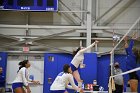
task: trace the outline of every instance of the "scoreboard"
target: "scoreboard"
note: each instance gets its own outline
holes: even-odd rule
[[[0,10],[18,10],[33,11],[57,11],[58,9],[58,0],[0,0]]]

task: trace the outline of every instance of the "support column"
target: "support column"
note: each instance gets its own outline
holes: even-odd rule
[[[87,2],[87,12],[88,10],[87,17],[87,33],[86,46],[89,46],[91,43],[91,38],[92,24],[92,0],[87,0],[88,4]],[[91,50],[90,50],[86,52],[91,52]]]

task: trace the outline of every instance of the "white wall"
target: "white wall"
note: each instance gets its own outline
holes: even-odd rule
[[[39,80],[41,84],[39,85],[31,85],[30,84],[31,88],[32,93],[43,93],[43,89],[44,73],[44,57],[41,57],[41,59],[36,59],[36,57],[34,56],[28,56],[28,58],[31,64],[31,67],[29,69],[30,75],[34,75],[34,79],[37,80]],[[18,67],[18,63],[26,58],[26,56],[8,56],[7,69],[7,74],[6,79],[7,87],[10,87],[11,88],[12,81],[15,79],[19,65]]]

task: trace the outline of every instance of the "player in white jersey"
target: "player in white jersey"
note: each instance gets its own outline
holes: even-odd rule
[[[71,89],[73,89],[80,92],[83,92],[82,88],[79,88],[79,87],[75,85],[74,80],[72,73],[71,67],[67,64],[66,63],[63,67],[63,72],[62,72],[58,74],[50,88],[50,93],[64,93],[66,90],[66,88]],[[70,83],[72,85],[67,85]]]
[[[28,82],[31,82],[35,84],[39,84],[39,81],[32,81],[28,79],[29,74],[27,69],[30,67],[30,64],[28,60],[25,60],[19,63],[20,66],[16,77],[12,84],[13,92],[16,93],[26,93],[23,87],[25,87],[27,89],[27,93],[31,93],[31,92]]]
[[[75,78],[78,83],[78,86],[81,87],[82,85],[83,80],[81,80],[80,75],[78,71],[79,66],[81,65],[82,66],[83,65],[84,55],[85,52],[90,49],[97,43],[99,42],[97,41],[96,41],[89,46],[85,48],[81,47],[79,47],[75,52],[74,50],[73,56],[74,56],[73,60],[72,60],[70,65],[73,73],[74,78]]]

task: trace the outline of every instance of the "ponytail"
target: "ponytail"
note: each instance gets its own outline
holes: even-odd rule
[[[76,51],[73,51],[73,56],[75,56],[79,51],[80,49],[81,51],[81,47],[78,47]]]
[[[19,62],[18,66],[19,65],[20,66],[18,71],[19,73],[19,70],[23,67],[25,67],[28,62],[28,60],[26,60]]]

